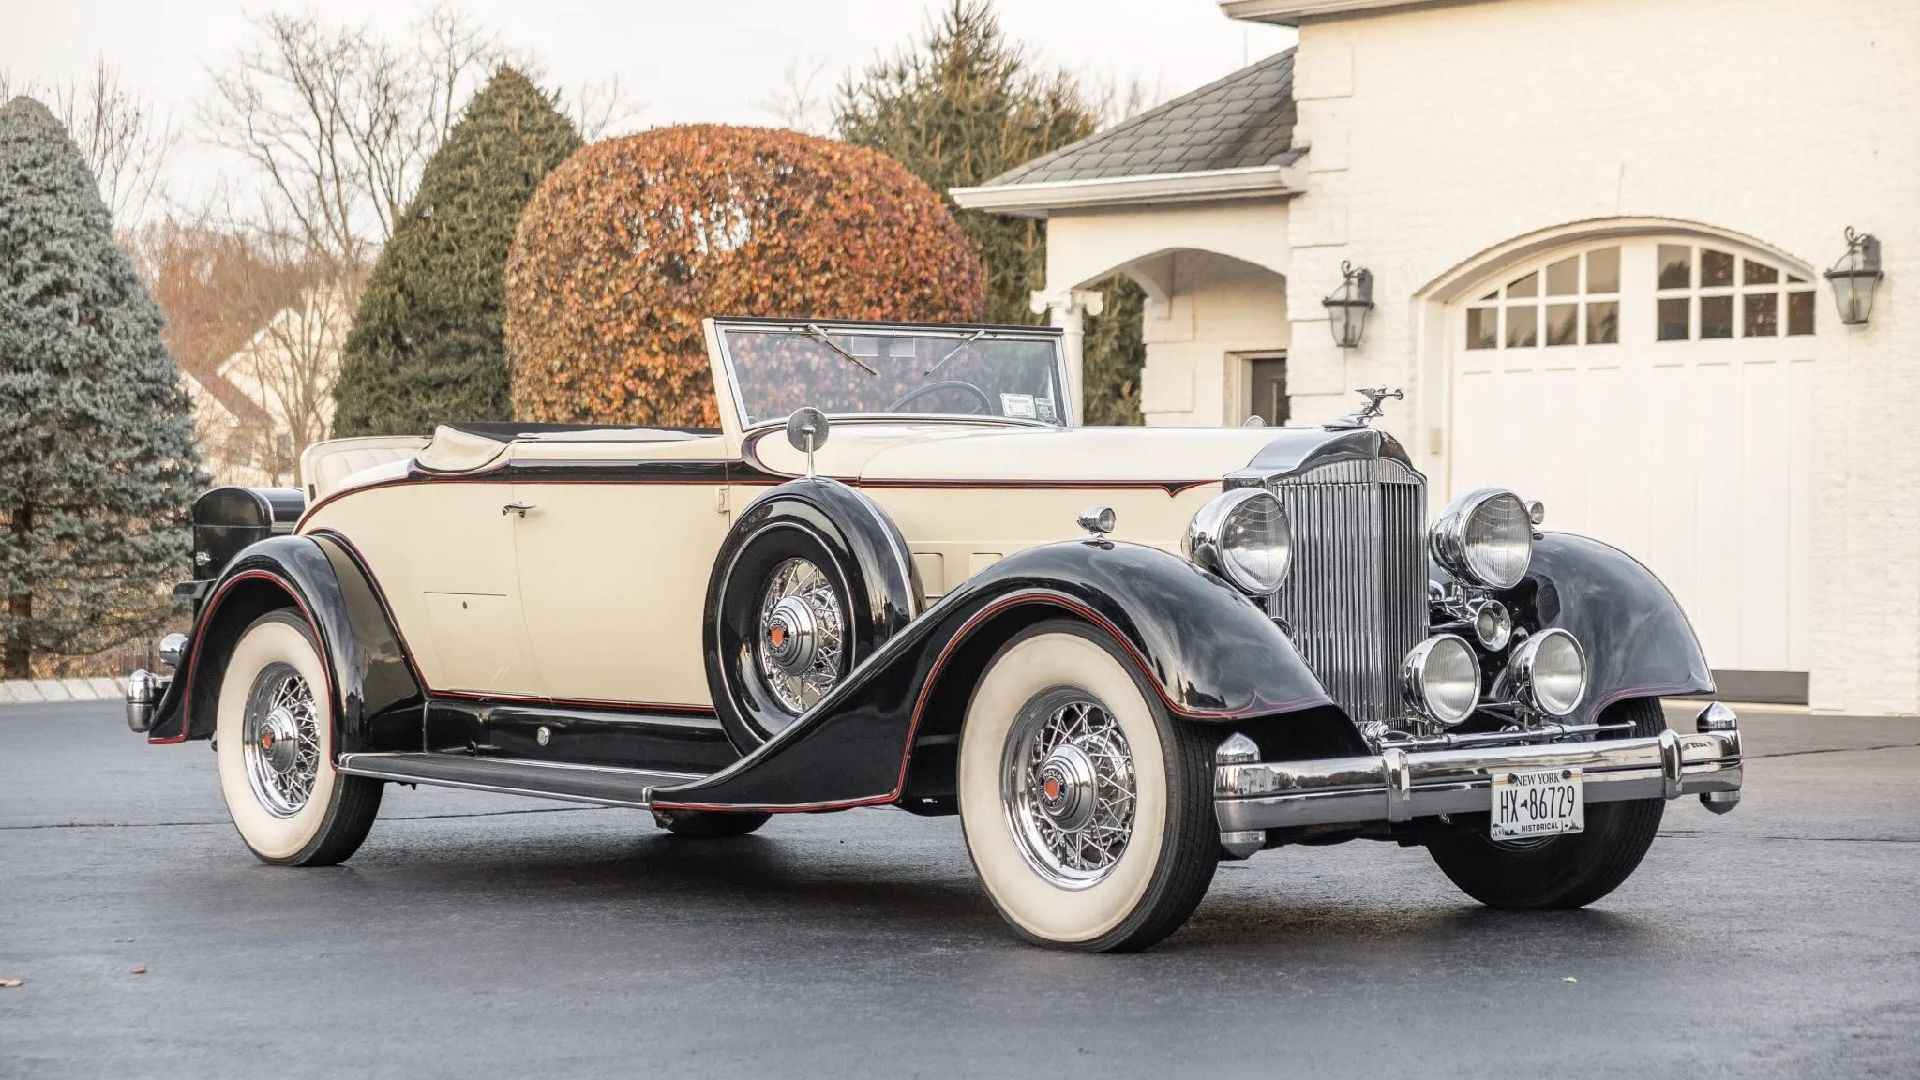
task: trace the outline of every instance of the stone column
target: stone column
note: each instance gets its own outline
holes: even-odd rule
[[[1075,424],[1084,423],[1086,403],[1084,392],[1083,357],[1084,315],[1102,315],[1104,308],[1104,294],[1096,290],[1067,289],[1052,292],[1036,290],[1030,294],[1030,307],[1035,314],[1047,314],[1050,325],[1063,330],[1062,347],[1068,374],[1069,392],[1073,400]]]

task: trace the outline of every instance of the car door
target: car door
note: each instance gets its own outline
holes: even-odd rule
[[[516,521],[520,600],[536,666],[550,698],[567,703],[704,707],[710,704],[702,648],[702,622],[708,575],[730,520],[724,503],[725,466],[718,438],[660,445],[574,447],[566,465],[539,466],[529,457],[522,473],[554,477],[517,483],[513,498],[528,509]]]
[[[428,687],[436,692],[478,696],[527,697],[542,694],[520,614],[513,528],[501,505],[513,497],[508,484],[438,480],[353,491],[324,507],[308,525],[309,530],[331,530],[357,550],[379,585]]]

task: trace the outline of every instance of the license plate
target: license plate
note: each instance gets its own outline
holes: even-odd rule
[[[1493,778],[1492,793],[1491,836],[1497,840],[1526,839],[1557,834],[1582,832],[1584,825],[1583,773],[1578,769],[1554,769],[1537,771],[1498,773]]]

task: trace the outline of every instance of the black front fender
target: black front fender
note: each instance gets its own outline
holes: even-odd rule
[[[261,541],[238,552],[206,593],[175,677],[157,708],[149,742],[170,743],[211,737],[215,732],[218,691],[230,650],[248,625],[262,614],[280,608],[298,609],[316,638],[327,665],[333,711],[334,751],[421,750],[424,697],[422,684],[402,646],[385,605],[355,553],[340,538],[324,533],[313,536],[280,536]]]
[[[741,761],[699,782],[655,792],[654,805],[662,809],[815,810],[891,802],[900,799],[915,738],[937,693],[944,708],[962,707],[972,686],[942,679],[954,657],[971,643],[995,645],[1032,620],[1018,616],[1059,614],[1077,618],[1108,634],[1129,655],[1172,715],[1194,722],[1229,721],[1303,711],[1331,704],[1324,690],[1285,636],[1260,608],[1221,580],[1157,548],[1083,540],[1037,547],[1009,556],[968,580],[881,646],[815,707]]]
[[[1667,588],[1643,565],[1619,549],[1580,535],[1546,532],[1535,544],[1531,566],[1523,583],[1501,595],[1520,625],[1566,629],[1583,645],[1589,665],[1589,687],[1570,723],[1588,723],[1613,702],[1633,698],[1713,693],[1715,686],[1708,664],[1687,616]]]

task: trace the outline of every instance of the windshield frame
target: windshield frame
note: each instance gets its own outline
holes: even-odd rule
[[[826,412],[829,419],[916,422],[955,421],[1060,430],[1078,427],[1077,403],[1063,351],[1064,332],[1060,327],[973,323],[920,323],[750,317],[736,316],[711,318],[713,331],[710,341],[726,384],[724,392],[715,387],[743,432],[787,423],[786,415],[749,421],[750,414],[742,395],[729,342],[731,331],[785,333],[804,338],[812,336],[808,327],[817,327],[830,335],[857,334],[930,337],[951,340],[956,346],[975,336],[980,342],[998,340],[1043,341],[1052,344],[1053,377],[1062,405],[1059,422],[976,413],[888,412]]]

